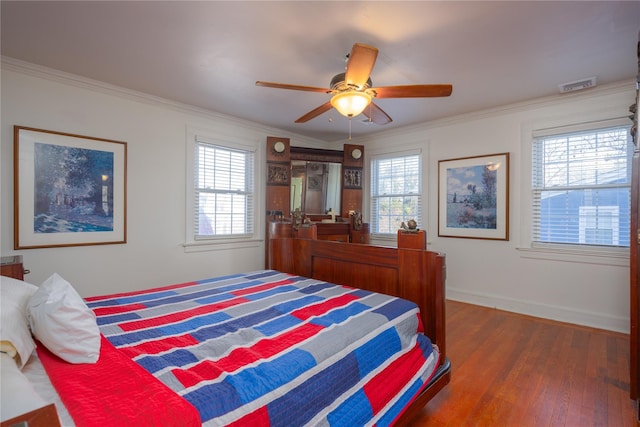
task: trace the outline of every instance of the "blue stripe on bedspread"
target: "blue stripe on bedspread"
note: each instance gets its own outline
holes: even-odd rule
[[[351,426],[368,424],[389,425],[428,381],[437,363],[437,357],[428,338],[415,334],[419,324],[416,304],[392,297],[269,270],[198,281],[191,285],[165,291],[160,289],[122,297],[103,297],[92,300],[89,305],[97,311],[100,328],[107,339],[197,408],[205,425],[244,424],[282,426],[316,425]],[[397,365],[397,361],[411,355],[413,365],[401,366],[398,374],[407,376],[407,380],[391,393],[396,395],[395,401],[375,402],[376,392],[367,391],[367,384],[386,384],[379,376]]]

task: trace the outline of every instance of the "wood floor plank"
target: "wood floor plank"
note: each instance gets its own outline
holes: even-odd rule
[[[447,305],[447,351],[452,364],[452,381],[423,410],[412,426],[425,426],[570,427],[601,426],[612,427],[637,427],[635,407],[629,396],[629,335],[551,321],[448,300]]]

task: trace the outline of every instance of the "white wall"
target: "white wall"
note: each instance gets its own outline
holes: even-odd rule
[[[258,125],[159,100],[42,68],[3,58],[1,81],[1,220],[1,255],[21,254],[31,273],[24,279],[38,285],[55,271],[71,282],[84,297],[174,283],[263,268],[264,258],[264,242],[260,241],[252,248],[185,253],[186,130],[188,126],[209,129],[216,135],[229,135],[258,147],[257,165],[262,165],[258,176],[259,212],[264,203],[264,155],[267,136],[289,137],[294,145],[303,146],[319,142]],[[128,154],[127,243],[113,245],[13,250],[13,125],[26,126],[127,142]],[[257,234],[262,239],[264,232],[262,227]]]
[[[31,273],[26,279],[38,285],[55,271],[73,283],[83,296],[103,294],[262,268],[264,245],[235,250],[186,253],[183,247],[185,222],[185,136],[187,126],[195,126],[242,138],[260,148],[257,163],[264,165],[264,142],[267,135],[289,137],[296,146],[323,146],[321,142],[175,104],[158,100],[15,61],[3,59],[1,80],[0,233],[2,255],[22,254]],[[447,294],[449,298],[560,320],[628,332],[628,260],[581,257],[568,260],[525,257],[519,248],[526,245],[527,210],[523,202],[527,166],[523,154],[531,128],[592,120],[601,117],[625,117],[635,95],[633,82],[625,82],[618,85],[463,116],[395,131],[382,132],[352,142],[365,144],[365,162],[372,154],[418,147],[424,154],[424,185],[427,190],[423,210],[427,215],[429,248],[447,253]],[[125,141],[128,145],[128,244],[13,251],[13,133],[13,124]],[[510,241],[496,241],[437,237],[437,160],[509,152],[511,157],[510,190]],[[366,218],[368,197],[366,193],[364,212]],[[374,243],[395,244],[388,240]]]
[[[541,254],[523,250],[529,243],[528,179],[529,175],[528,150],[532,130],[629,115],[628,108],[635,100],[635,85],[630,81],[569,95],[564,95],[467,115],[395,131],[391,131],[353,141],[365,144],[366,162],[376,153],[409,148],[422,148],[427,195],[424,199],[423,211],[427,214],[428,245],[430,249],[445,252],[447,259],[447,298],[553,319],[625,332],[629,331],[629,280],[628,251],[620,257],[585,256],[561,256],[557,254]],[[510,240],[502,241],[438,237],[438,160],[510,152]],[[365,215],[367,211],[368,195],[365,193]]]

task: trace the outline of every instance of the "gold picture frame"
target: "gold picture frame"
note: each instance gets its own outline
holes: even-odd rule
[[[438,235],[442,237],[454,237],[501,240],[509,240],[509,153],[496,154],[441,160],[438,164]]]
[[[71,246],[118,244],[126,243],[127,146],[125,142],[20,126],[14,126],[14,249],[24,249]]]

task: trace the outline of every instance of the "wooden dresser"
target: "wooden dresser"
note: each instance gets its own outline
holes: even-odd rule
[[[368,244],[370,241],[369,228],[369,224],[365,223],[360,231],[352,230],[350,223],[346,222],[324,223],[313,223],[312,226],[301,226],[297,232],[293,231],[292,223],[287,221],[274,221],[268,223],[268,239],[280,237],[296,237],[343,242],[362,243]]]

